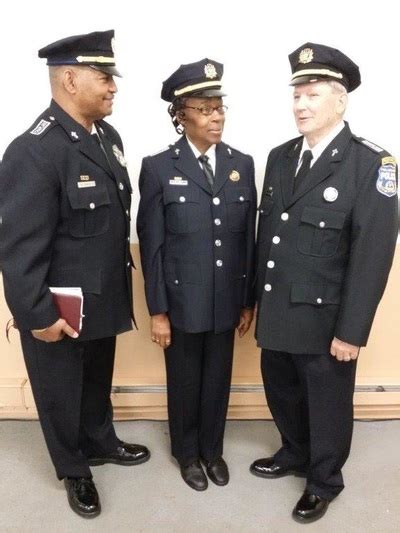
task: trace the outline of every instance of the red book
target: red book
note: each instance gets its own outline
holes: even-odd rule
[[[80,333],[82,328],[83,295],[80,287],[49,287],[49,288],[53,295],[53,299],[61,318],[65,319],[68,324],[78,333]]]

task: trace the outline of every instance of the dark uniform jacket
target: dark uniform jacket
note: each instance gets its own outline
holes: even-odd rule
[[[254,306],[253,286],[256,197],[253,159],[222,143],[216,146],[216,169],[213,193],[204,174],[185,137],[164,152],[143,159],[139,183],[141,195],[137,223],[147,302],[150,314],[168,313],[172,326],[189,333],[209,331],[222,332],[233,328],[238,324],[241,308]]]
[[[11,143],[5,153],[0,172],[0,215],[2,219],[0,234],[0,264],[2,269],[6,300],[20,329],[30,330],[44,328],[54,323],[59,317],[48,286],[81,287],[84,294],[84,316],[81,340],[106,337],[131,329],[132,304],[131,283],[131,261],[129,247],[131,186],[123,157],[121,140],[115,129],[102,120],[96,124],[106,152],[101,149],[97,136],[91,135],[52,101],[50,108],[44,112],[26,132]]]
[[[256,336],[259,347],[291,353],[327,353],[334,336],[353,345],[362,346],[366,344],[376,309],[384,290],[394,254],[397,232],[396,164],[393,158],[378,146],[354,136],[347,125],[325,150],[292,195],[292,186],[302,144],[302,137],[290,141],[272,150],[268,160],[259,212],[257,275],[258,312]]]

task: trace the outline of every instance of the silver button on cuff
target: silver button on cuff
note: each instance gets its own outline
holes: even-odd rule
[[[272,286],[270,284],[266,284],[264,287],[265,291],[270,292],[272,290]]]
[[[220,224],[221,226],[221,220],[218,218],[217,217],[214,221],[215,225],[219,226]]]
[[[222,267],[223,265],[223,261],[221,260],[217,260],[216,263],[217,267]]]
[[[220,199],[218,197],[214,197],[212,201],[214,205],[219,205],[220,203]]]
[[[216,241],[215,239],[215,246],[220,247],[222,243],[221,240],[217,239]]]
[[[275,262],[271,260],[267,262],[267,267],[271,269],[273,269],[275,265]]]
[[[95,208],[96,207],[94,202],[91,202],[89,205],[90,209],[94,210]]]
[[[273,243],[275,244],[279,244],[280,242],[280,237],[278,236],[274,236],[272,240]]]
[[[289,214],[285,212],[281,214],[281,220],[286,221],[289,219]]]

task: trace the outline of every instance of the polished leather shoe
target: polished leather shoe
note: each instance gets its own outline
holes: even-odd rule
[[[213,461],[207,461],[203,460],[203,464],[205,465],[207,474],[211,481],[217,485],[222,486],[227,485],[229,481],[229,472],[228,467],[226,463],[222,457],[220,457]]]
[[[187,466],[180,465],[180,469],[182,477],[187,484],[193,489],[198,491],[202,491],[206,490],[208,486],[208,482],[204,472],[199,461],[198,460]]]
[[[80,478],[64,478],[64,482],[67,492],[69,504],[73,511],[79,515],[86,518],[93,518],[99,515],[101,511],[101,507],[98,494],[94,483],[92,479],[82,477]]]
[[[301,470],[297,470],[281,466],[276,463],[273,457],[267,458],[262,458],[255,461],[251,464],[250,468],[250,472],[255,475],[261,477],[273,479],[283,477],[289,475],[304,476],[304,474]]]
[[[108,463],[130,466],[141,464],[149,460],[150,456],[150,451],[145,446],[121,442],[120,446],[115,451],[103,456],[93,457],[89,457],[88,460],[89,465],[93,466],[102,465]]]
[[[307,491],[305,491],[293,510],[292,516],[295,521],[302,523],[309,523],[317,520],[321,518],[325,513],[329,505],[329,501],[314,494],[312,494]]]

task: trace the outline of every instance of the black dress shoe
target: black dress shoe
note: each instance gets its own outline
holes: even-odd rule
[[[321,518],[325,513],[329,505],[329,501],[314,494],[305,491],[302,496],[297,503],[293,511],[292,516],[295,521],[302,523],[309,523],[317,520]]]
[[[255,475],[258,476],[271,479],[278,478],[289,475],[304,476],[304,472],[302,472],[300,468],[298,470],[285,467],[281,466],[275,462],[275,458],[272,457],[268,458],[262,458],[257,460],[251,464],[250,468],[250,472]]]
[[[93,518],[99,515],[101,511],[101,507],[98,494],[93,480],[89,478],[64,478],[64,482],[67,492],[69,504],[73,511],[79,515],[86,518]]]
[[[213,461],[207,461],[203,460],[204,466],[205,464],[207,474],[211,481],[217,485],[222,486],[227,485],[229,481],[229,471],[226,463],[222,457],[220,457]]]
[[[187,466],[180,465],[180,469],[182,477],[189,486],[195,490],[199,491],[203,491],[207,489],[208,485],[207,477],[206,477],[199,461],[198,460]]]
[[[93,466],[102,465],[106,463],[129,466],[141,464],[149,460],[150,456],[150,451],[144,446],[135,444],[131,444],[122,442],[118,448],[115,451],[103,456],[93,457],[89,457],[88,460],[89,465]]]

